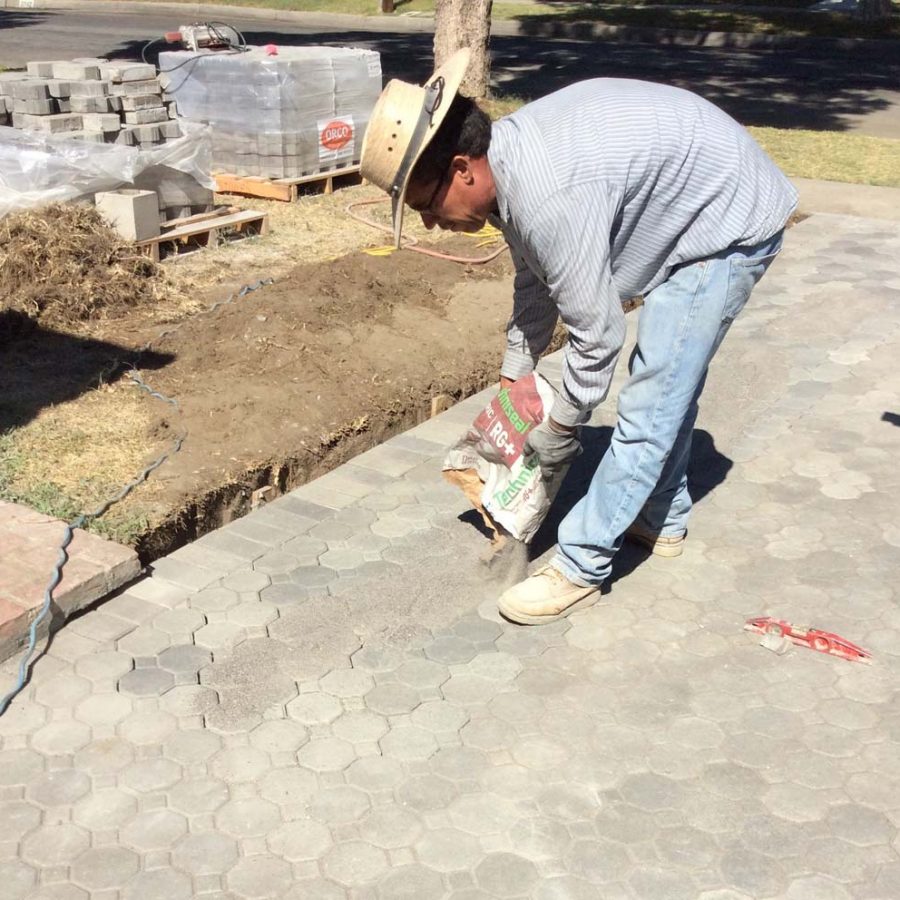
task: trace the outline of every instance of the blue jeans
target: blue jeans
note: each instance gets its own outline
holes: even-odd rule
[[[637,518],[645,527],[664,536],[683,535],[692,504],[686,481],[693,429],[709,365],[735,317],[741,312],[753,289],[781,248],[783,231],[772,238],[754,247],[733,247],[717,255],[676,269],[669,278],[646,296],[640,314],[636,345],[629,362],[629,378],[618,396],[618,417],[611,441],[584,496],[559,525],[557,553],[553,563],[569,580],[582,585],[600,584],[610,573],[613,557],[621,545],[625,531]]]

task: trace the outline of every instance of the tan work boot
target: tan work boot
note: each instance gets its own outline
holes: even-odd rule
[[[683,553],[683,547],[685,540],[686,532],[679,535],[663,536],[635,521],[625,532],[626,537],[647,548],[655,555],[671,558],[679,556]]]
[[[534,574],[505,591],[498,600],[499,611],[508,619],[516,623],[536,625],[545,624],[562,618],[577,610],[592,606],[600,597],[600,586],[585,587],[573,583],[554,567],[548,564],[537,570]]]

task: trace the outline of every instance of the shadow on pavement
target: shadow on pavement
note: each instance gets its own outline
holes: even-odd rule
[[[554,546],[560,522],[585,494],[593,474],[610,443],[613,430],[609,425],[597,428],[584,428],[583,433],[583,453],[572,466],[547,517],[530,545],[529,557],[534,560]],[[688,473],[690,492],[695,504],[725,480],[734,463],[716,449],[713,437],[706,430],[695,430]],[[605,584],[605,590],[617,580],[629,574],[650,556],[649,551],[626,542],[615,558],[611,575]]]

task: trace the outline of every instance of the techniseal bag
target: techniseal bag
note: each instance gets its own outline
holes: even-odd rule
[[[485,519],[485,523],[496,532],[495,540],[508,535],[526,543],[532,539],[546,515],[565,474],[562,470],[550,482],[543,479],[536,454],[525,456],[523,447],[528,433],[544,421],[552,406],[557,392],[540,374],[532,373],[499,392],[479,414],[460,441],[447,452],[443,467],[444,477],[451,483],[459,486]]]

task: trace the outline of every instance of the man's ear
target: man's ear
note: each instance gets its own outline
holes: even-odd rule
[[[450,167],[452,177],[460,175],[466,185],[472,185],[475,180],[475,175],[471,158],[465,155],[460,154],[453,157]]]

